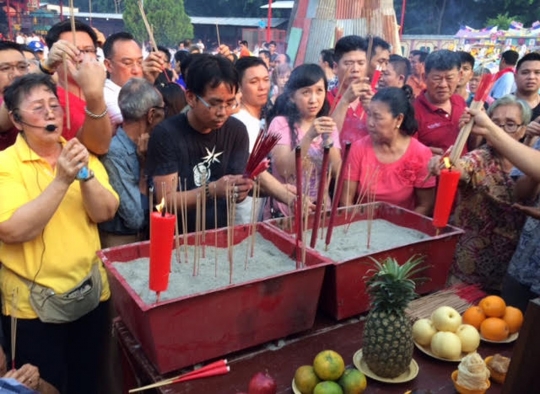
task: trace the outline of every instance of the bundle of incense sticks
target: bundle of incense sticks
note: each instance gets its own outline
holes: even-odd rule
[[[470,108],[473,109],[479,110],[483,108],[484,103],[496,80],[496,75],[490,74],[484,74],[482,77]],[[473,126],[474,122],[472,121],[462,127],[450,153],[450,159],[451,163],[456,163],[459,158],[460,158]]]
[[[345,175],[345,171],[347,164],[349,153],[351,147],[351,143],[347,141],[345,147],[344,154],[340,171],[339,176],[337,182],[336,190],[333,196],[332,208],[329,219],[328,227],[325,240],[325,249],[328,250],[329,245],[331,241],[332,234],[338,207],[342,192]]]
[[[157,388],[173,384],[187,381],[207,377],[217,376],[221,375],[226,374],[230,371],[230,367],[227,363],[227,359],[223,359],[207,365],[196,370],[171,378],[163,380],[159,382],[138,388],[133,389],[129,390],[129,393],[134,393]]]
[[[269,168],[269,161],[267,157],[278,142],[280,140],[281,136],[275,133],[269,133],[263,129],[261,129],[258,135],[251,153],[246,164],[246,168],[244,174],[245,177],[252,179],[256,178],[262,172]]]

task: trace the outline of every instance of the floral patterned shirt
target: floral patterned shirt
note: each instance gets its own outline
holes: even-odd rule
[[[494,150],[486,144],[462,157],[463,170],[469,175],[467,181],[461,182],[459,187],[460,199],[455,212],[455,225],[462,228],[465,232],[458,241],[451,272],[457,278],[467,283],[480,284],[485,291],[499,291],[511,257],[516,247],[525,218],[522,213],[512,208],[512,204],[516,201],[514,195],[514,180],[503,170]]]

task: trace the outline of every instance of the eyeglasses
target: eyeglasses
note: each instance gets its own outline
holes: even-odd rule
[[[162,105],[164,106],[156,106],[150,107],[153,109],[157,109],[165,111],[166,109],[166,105]]]
[[[196,95],[196,96],[203,104],[207,109],[216,112],[221,109],[227,111],[231,111],[236,109],[239,105],[239,104],[236,99],[231,103],[217,104],[213,104],[213,105],[208,103],[203,99],[200,96]]]
[[[34,106],[30,108],[15,108],[14,111],[20,111],[29,112],[37,116],[43,116],[47,114],[52,111],[53,113],[57,114],[62,111],[62,108],[59,102],[54,102],[49,104],[49,106],[48,106],[41,104],[37,104]]]
[[[78,48],[81,53],[88,54],[95,54],[97,53],[97,49],[93,47],[87,47],[83,48]]]
[[[119,63],[123,66],[127,68],[134,68],[132,67],[142,68],[143,66],[143,60],[141,59],[135,59],[137,60],[131,59],[123,59],[119,61],[118,61],[111,59],[109,59],[113,62]]]
[[[505,130],[506,132],[511,134],[516,132],[523,124],[509,123],[505,123],[507,124],[495,124],[499,127]]]
[[[15,63],[4,63],[0,64],[0,73],[2,73],[6,74],[11,72],[12,74],[16,69],[19,73],[23,74],[27,73],[29,66],[28,62],[19,62]]]

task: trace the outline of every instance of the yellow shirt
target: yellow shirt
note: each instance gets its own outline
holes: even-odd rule
[[[0,271],[0,289],[2,296],[2,312],[7,315],[11,315],[13,290],[18,287],[17,317],[27,319],[38,318],[29,302],[29,288],[17,275],[51,288],[57,293],[64,293],[77,285],[90,271],[93,264],[98,261],[103,285],[101,301],[108,300],[110,293],[106,273],[96,254],[100,247],[97,225],[91,221],[85,211],[79,181],[73,181],[58,208],[40,235],[30,241],[18,244],[0,244],[0,260],[3,265]],[[32,151],[20,133],[12,147],[0,152],[0,223],[8,220],[17,209],[36,198],[49,186],[56,174],[49,163]],[[90,155],[88,167],[94,171],[96,179],[118,199],[116,192],[110,186],[107,173],[97,157]],[[61,143],[65,144],[65,140],[61,138]]]

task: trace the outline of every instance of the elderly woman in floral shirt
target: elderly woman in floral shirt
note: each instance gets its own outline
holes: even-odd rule
[[[513,167],[511,162],[487,143],[463,156],[456,165],[461,171],[461,178],[459,188],[460,197],[455,212],[455,225],[466,231],[458,241],[451,271],[450,282],[460,281],[480,285],[487,293],[499,293],[510,260],[516,248],[526,216],[512,205],[519,201],[514,191],[515,181],[509,174]],[[487,111],[492,121],[514,139],[518,141],[523,137],[531,117],[529,105],[509,94],[494,102]],[[463,123],[469,121],[471,115],[465,114],[462,119]],[[432,168],[436,166],[437,156],[432,161]]]
[[[367,124],[369,135],[353,143],[345,172],[347,178],[344,185],[341,204],[346,206],[355,204],[359,197],[370,195],[375,197],[376,201],[388,202],[417,212],[424,215],[430,215],[433,206],[435,178],[425,180],[428,173],[428,164],[432,156],[431,150],[411,136],[417,131],[417,124],[408,92],[403,89],[391,87],[379,90],[372,99],[368,111]]]

